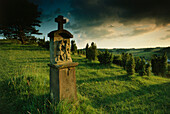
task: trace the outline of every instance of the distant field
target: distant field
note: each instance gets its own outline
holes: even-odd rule
[[[47,65],[49,62],[49,51],[37,46],[14,44],[8,41],[0,40],[0,114],[15,113],[65,113],[63,114],[70,113],[76,114],[83,113],[124,113],[154,113],[159,114],[170,113],[170,79],[162,77],[156,76],[144,76],[142,77],[137,74],[132,76],[128,76],[125,70],[120,67],[115,65],[107,66],[100,65],[98,61],[89,62],[84,56],[80,56],[76,55],[72,56],[73,61],[80,63],[76,69],[77,87],[78,93],[78,101],[72,104],[65,101],[61,102],[57,105],[51,104],[49,96],[49,87],[50,89],[49,80],[49,68]],[[143,51],[140,50],[141,56]],[[134,53],[138,53],[137,51]]]
[[[159,56],[166,52],[169,59],[170,59],[170,47],[164,47],[166,48],[160,47],[156,47],[158,48],[149,48],[135,49],[108,49],[109,51],[110,52],[114,54],[120,54],[124,52],[127,53],[131,53],[135,56],[144,57],[149,60],[150,60],[152,55],[155,54],[157,54]],[[100,51],[104,51],[104,49],[99,49]]]

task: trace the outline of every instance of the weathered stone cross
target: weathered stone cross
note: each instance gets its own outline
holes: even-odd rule
[[[60,15],[56,18],[55,17],[55,22],[59,23],[58,24],[58,30],[63,30],[63,24],[67,23],[66,22],[66,19],[62,18],[64,17]]]

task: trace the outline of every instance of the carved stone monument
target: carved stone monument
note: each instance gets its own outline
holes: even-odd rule
[[[58,102],[64,99],[73,100],[77,99],[76,83],[75,68],[78,64],[79,63],[72,62],[70,50],[70,38],[73,38],[73,35],[68,31],[63,29],[63,24],[67,23],[66,22],[66,19],[62,18],[64,17],[60,15],[54,20],[58,23],[58,30],[53,31],[48,34],[48,37],[50,37],[50,65],[49,63],[50,69],[50,90],[51,98]]]

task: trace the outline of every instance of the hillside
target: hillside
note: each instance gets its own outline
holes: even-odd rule
[[[57,105],[53,105],[50,101],[49,94],[49,68],[47,64],[49,63],[49,51],[37,46],[14,44],[8,41],[0,40],[0,113],[66,113],[155,113],[159,114],[166,113],[170,113],[170,108],[169,110],[170,102],[170,79],[156,76],[145,76],[141,77],[136,74],[132,76],[127,76],[126,71],[120,67],[113,64],[110,66],[106,66],[100,65],[98,61],[90,62],[84,58],[86,57],[76,55],[72,56],[73,61],[80,63],[76,68],[77,87],[78,93],[78,101],[72,104],[65,101],[61,102]]]
[[[115,49],[117,48],[112,49],[108,49],[108,51],[114,54],[120,54],[124,52],[125,53],[131,53],[135,56],[144,57],[149,60],[150,60],[152,55],[155,54],[157,54],[159,56],[166,52],[169,59],[170,59],[170,47],[157,47],[155,48],[146,48],[134,49],[136,48],[128,49]],[[100,51],[104,51],[106,49],[97,49]]]

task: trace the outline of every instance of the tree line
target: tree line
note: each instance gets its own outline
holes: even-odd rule
[[[167,59],[167,55],[165,52],[162,56],[152,55],[151,61],[146,61],[144,57],[132,57],[134,56],[130,53],[123,53],[119,55],[114,55],[107,50],[104,51],[106,52],[97,51],[97,47],[95,43],[93,42],[92,42],[90,47],[88,43],[85,48],[86,54],[86,58],[91,61],[92,60],[97,60],[101,63],[100,64],[108,65],[112,64],[112,63],[120,66],[124,68],[124,70],[126,70],[128,75],[133,75],[135,73],[139,73],[139,75],[143,76],[145,75],[150,76],[152,71],[155,75],[157,75],[166,76],[168,67]]]

